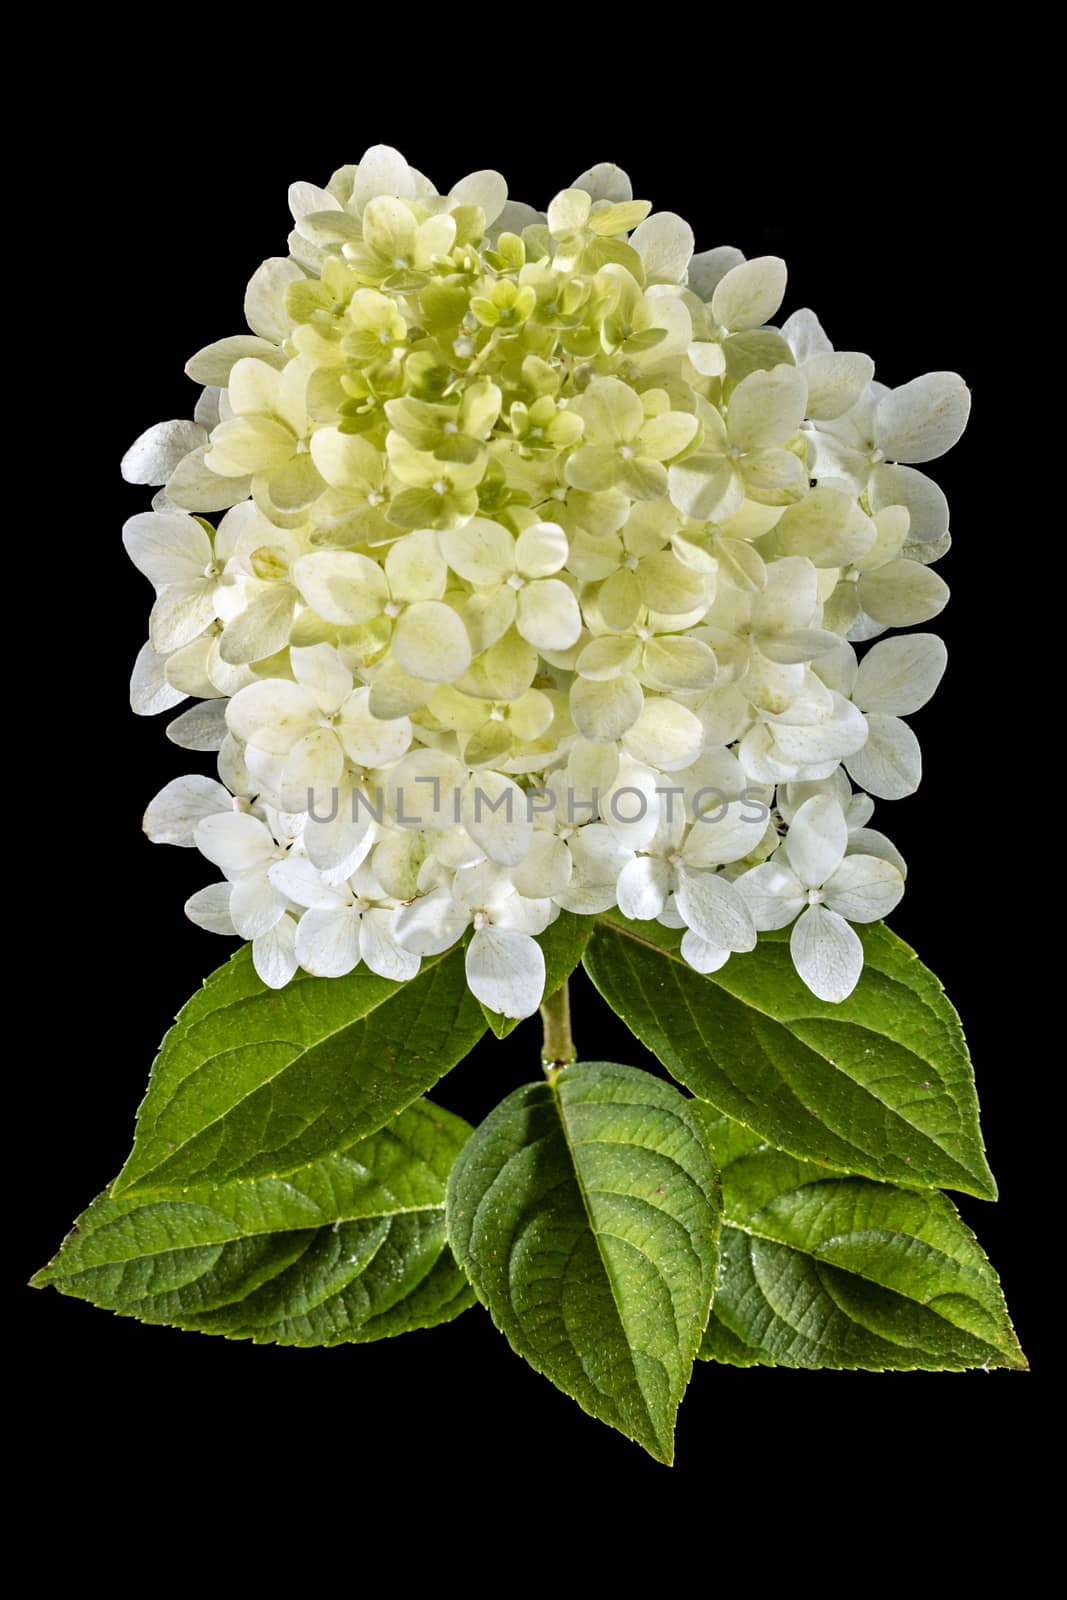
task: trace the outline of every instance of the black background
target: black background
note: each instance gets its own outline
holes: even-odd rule
[[[639,108],[612,114],[592,86],[580,101],[524,86],[480,116],[476,68],[466,74],[468,98],[422,120],[398,90],[373,101],[374,63],[363,59],[357,92],[312,103],[313,89],[267,80],[252,62],[223,92],[144,75],[136,88],[110,79],[76,102],[72,145],[62,179],[62,241],[45,312],[68,330],[65,359],[40,377],[41,539],[55,677],[49,771],[61,751],[63,778],[48,794],[82,819],[73,853],[62,815],[51,836],[55,899],[30,958],[65,974],[44,1008],[27,1139],[36,1177],[16,1235],[21,1279],[51,1256],[72,1218],[122,1165],[153,1052],[173,1014],[230,947],[182,918],[182,900],[212,874],[197,852],[150,846],[139,830],[144,805],[170,777],[211,764],[168,743],[161,720],[135,719],[127,707],[128,670],[145,633],[151,590],[122,553],[119,528],[149,497],[118,479],[122,451],[152,421],[190,414],[196,391],[181,369],[193,349],[240,329],[243,285],[263,256],[286,253],[286,184],[299,177],[319,182],[374,141],[394,142],[443,189],[472,168],[501,167],[515,196],[542,205],[589,163],[612,158],[630,170],[635,192],[690,219],[700,249],[724,243],[788,259],[787,311],[811,304],[838,347],[869,350],[889,385],[939,367],[961,371],[974,390],[974,419],[961,445],[932,470],[950,496],[956,545],[940,566],[954,597],[936,627],[950,646],[950,669],[934,703],[914,719],[927,762],[920,795],[875,813],[910,862],[909,891],[891,924],[939,975],[962,1013],[974,1053],[989,1155],[1004,1198],[995,1206],[962,1197],[959,1206],[997,1264],[1024,1348],[1040,1357],[1041,1303],[1028,1260],[1035,1136],[1031,1108],[1051,1066],[1041,1050],[1021,1047],[1017,1018],[1029,1004],[1031,950],[1009,886],[1018,863],[989,844],[1023,802],[1005,686],[1005,620],[1014,607],[1000,492],[1010,338],[990,293],[1009,226],[981,106],[951,102],[922,75],[885,84],[886,105],[842,104],[839,87],[798,97],[797,116],[759,116],[761,88],[739,77],[712,127],[679,131],[674,105],[638,96]],[[576,1505],[580,1483],[599,1495],[631,1490],[647,1505],[681,1489],[710,1516],[725,1481],[735,1521],[749,1489],[775,1509],[825,1509],[822,1463],[849,1462],[830,1498],[861,1515],[877,1479],[907,1522],[934,1514],[952,1477],[977,1489],[980,1459],[996,1439],[1007,1453],[1038,1400],[1037,1375],[836,1374],[698,1367],[681,1415],[673,1476],[578,1409],[516,1358],[479,1308],[447,1327],[364,1348],[309,1352],[259,1348],[139,1325],[55,1294],[21,1292],[18,1311],[28,1329],[41,1483],[129,1480],[131,1461],[151,1482],[180,1484],[191,1465],[272,1496],[290,1487],[309,1512],[338,1474],[366,1515],[369,1498],[473,1517],[470,1494]],[[503,1047],[487,1039],[438,1091],[441,1102],[474,1121],[538,1069],[538,1026],[526,1022]],[[655,1068],[580,976],[574,981],[577,1039],[586,1054]],[[324,33],[317,46],[325,78],[332,46]]]

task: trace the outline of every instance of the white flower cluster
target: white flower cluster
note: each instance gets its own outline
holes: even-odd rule
[[[545,982],[539,936],[561,913],[621,913],[683,929],[684,958],[704,972],[755,946],[758,930],[794,925],[790,945],[800,977],[823,1000],[845,999],[861,974],[862,946],[851,925],[889,913],[903,893],[904,863],[886,838],[868,827],[873,802],[911,794],[921,777],[918,743],[903,719],[929,699],[945,667],[944,645],[928,632],[878,639],[858,660],[855,645],[935,617],[948,592],[930,564],[948,548],[948,506],[939,488],[913,465],[942,455],[963,432],[970,396],[959,376],[938,371],[888,391],[865,354],[835,351],[810,310],[772,327],[787,285],[784,262],[724,247],[693,255],[693,232],[679,216],[634,200],[626,174],[607,164],[585,173],[541,214],[509,200],[499,174],[479,171],[442,196],[396,152],[380,145],[320,187],[294,184],[289,256],[264,262],[247,287],[245,332],[199,350],[186,370],[203,387],[193,417],[151,427],[124,457],[126,479],[159,487],[152,509],[126,523],[125,546],[158,595],[131,688],[135,711],[151,714],[197,699],[167,730],[184,747],[218,751],[219,779],[180,777],[147,810],[150,838],[198,847],[225,877],[188,902],[194,922],[248,939],[262,980],[281,987],[297,970],[340,976],[359,964],[396,980],[466,936],[469,986],[487,1006],[514,1017],[535,1011]]]

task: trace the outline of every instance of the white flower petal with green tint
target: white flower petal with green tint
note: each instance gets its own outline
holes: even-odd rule
[[[330,716],[341,708],[352,691],[353,685],[352,675],[332,646],[324,643],[312,646],[290,649],[290,663],[296,680],[311,697],[322,712]]]
[[[519,573],[529,579],[549,577],[558,572],[566,563],[568,552],[568,543],[566,533],[558,524],[548,521],[533,523],[520,533],[514,545],[514,563]]]
[[[350,972],[360,963],[360,916],[353,906],[325,910],[309,910],[304,913],[297,928],[295,950],[300,965],[306,971],[320,977],[338,977]]]
[[[721,246],[694,254],[689,264],[687,283],[691,291],[703,302],[710,301],[717,286],[730,270],[744,262],[745,258],[741,250],[731,246]]]
[[[751,373],[737,387],[729,401],[728,419],[731,443],[746,451],[764,449],[780,445],[796,432],[804,418],[807,388],[803,375],[797,368],[782,364],[770,370]]]
[[[461,527],[443,530],[438,535],[440,549],[448,565],[461,577],[472,584],[489,586],[503,583],[516,569],[516,541],[503,525],[487,519],[476,517]]]
[[[311,439],[310,452],[316,467],[326,482],[338,489],[359,490],[380,480],[381,468],[379,454],[363,435],[342,434],[337,428],[327,427],[316,430]]]
[[[226,700],[211,700],[192,707],[187,711],[170,722],[165,729],[166,737],[177,746],[188,750],[218,752],[228,736],[225,720]]]
[[[439,536],[430,530],[408,533],[389,548],[385,561],[385,572],[394,602],[411,602],[419,600],[440,600],[444,594],[447,584],[447,566],[439,547]]]
[[[518,592],[517,627],[521,636],[538,649],[554,651],[566,649],[577,640],[581,632],[582,622],[578,602],[568,585],[559,579],[544,579],[528,583]]]
[[[844,414],[857,402],[873,378],[875,369],[874,363],[867,355],[857,352],[835,352],[814,355],[803,363],[803,374],[807,384],[807,417],[830,421]]]
[[[949,587],[933,568],[905,559],[890,562],[864,574],[860,581],[859,594],[863,609],[876,621],[888,626],[905,627],[931,620],[942,611],[949,598]]]
[[[872,546],[876,537],[875,525],[860,509],[852,495],[827,483],[820,483],[795,505],[787,506],[775,526],[773,540],[775,548],[783,554],[807,557],[818,569],[850,565],[861,558]]]
[[[395,927],[396,938],[403,948],[421,956],[432,956],[451,948],[462,935],[469,922],[469,914],[456,905],[449,890],[441,888],[417,898],[398,912]]]
[[[569,695],[570,710],[578,729],[586,738],[600,742],[617,741],[637,720],[643,707],[644,697],[640,686],[632,675],[624,674],[604,683],[578,678],[572,683]]]
[[[830,909],[852,922],[873,922],[887,916],[900,901],[904,890],[904,880],[898,869],[884,859],[856,853],[848,855],[824,885],[825,902]]]
[[[274,344],[281,344],[294,326],[285,306],[286,292],[290,284],[304,279],[304,273],[294,261],[287,258],[271,258],[263,263],[255,272],[247,287],[244,303],[245,319],[255,334]]]
[[[719,325],[732,331],[756,328],[769,321],[780,305],[784,296],[787,277],[786,263],[776,256],[763,256],[734,265],[720,278],[713,291],[710,303],[712,316]]]
[[[732,461],[722,454],[699,452],[671,465],[668,470],[668,491],[672,504],[688,516],[698,520],[722,522],[739,510],[744,499],[744,487]]]
[[[644,424],[637,436],[635,446],[639,454],[663,462],[680,453],[693,440],[698,428],[698,421],[695,416],[683,411],[671,411],[651,418]]]
[[[289,641],[295,606],[295,594],[289,586],[280,584],[271,586],[248,605],[246,609],[226,624],[219,642],[220,653],[224,661],[237,665],[263,660],[284,648]]]
[[[404,157],[394,148],[384,145],[369,147],[358,164],[352,188],[349,206],[353,214],[360,215],[368,201],[380,195],[388,195],[403,199],[413,199],[416,193],[415,178]]]
[[[201,447],[184,458],[166,484],[165,493],[172,505],[191,512],[216,512],[234,506],[247,498],[250,490],[249,476],[219,475],[205,463],[209,447]]]
[[[360,923],[359,942],[361,956],[368,969],[377,975],[395,982],[406,982],[417,975],[421,962],[417,955],[402,948],[396,940],[395,931],[396,912],[385,908],[371,908],[363,913]]]
[[[449,200],[455,205],[474,205],[480,207],[485,217],[486,224],[491,225],[500,216],[508,197],[507,183],[500,173],[491,169],[483,169],[468,175],[455,184],[449,193]]]
[[[139,651],[132,671],[129,694],[131,708],[136,715],[145,716],[156,715],[173,707],[186,698],[186,693],[167,681],[165,659],[153,649],[150,642],[146,642]]]
[[[161,589],[150,613],[149,630],[152,647],[164,655],[178,651],[198,637],[215,618],[214,585],[202,578],[191,582],[169,584]]]
[[[332,729],[318,728],[298,740],[287,755],[282,776],[280,794],[284,806],[294,812],[330,806],[343,774],[344,760],[342,749]]]
[[[591,198],[585,190],[580,188],[571,188],[559,192],[550,203],[547,214],[549,232],[555,236],[563,236],[577,231],[584,227],[589,215],[592,203]]]
[[[224,477],[241,477],[245,475],[276,470],[285,465],[295,450],[295,438],[287,426],[269,417],[256,415],[235,417],[220,424],[212,434],[211,447],[204,459],[207,469]]]
[[[412,726],[407,716],[385,721],[373,716],[369,708],[370,688],[357,688],[346,698],[335,729],[350,757],[359,767],[376,768],[392,765],[406,753],[411,744]]]
[[[381,567],[367,556],[351,551],[319,551],[300,557],[292,568],[293,579],[306,603],[327,621],[342,625],[353,625],[365,622],[380,614],[389,597],[389,583]]]
[[[640,675],[649,687],[670,691],[692,691],[706,688],[714,681],[717,671],[716,657],[710,647],[700,640],[686,636],[663,636],[650,639],[644,649]]]
[[[900,716],[910,715],[927,703],[939,684],[947,663],[947,650],[939,637],[929,634],[911,634],[878,642],[867,653],[860,664],[853,689],[853,701],[864,711]]]
[[[799,915],[807,903],[807,890],[787,864],[779,859],[773,859],[744,873],[734,880],[735,886],[749,908],[756,928],[762,932],[787,926]]]
[[[331,819],[320,821],[310,815],[304,827],[303,842],[308,858],[330,884],[339,883],[353,873],[370,851],[374,841],[371,812],[353,804],[351,791],[341,789],[335,815],[330,815],[333,803],[316,814]]]
[[[223,870],[227,877],[237,877],[244,873],[265,867],[280,854],[269,831],[261,821],[247,813],[230,811],[205,817],[196,825],[195,838],[197,847],[205,857]]]
[[[848,840],[847,823],[838,801],[830,795],[816,795],[802,804],[792,819],[788,837],[789,862],[800,881],[809,888],[818,889],[842,862]]]
[[[653,856],[636,857],[623,868],[617,883],[617,901],[623,915],[633,920],[646,921],[655,919],[663,911],[670,889],[670,868],[664,860]]]
[[[781,332],[792,350],[798,364],[804,364],[814,357],[833,352],[833,347],[816,315],[808,308],[802,308],[792,314],[782,326]]]
[[[723,808],[721,802],[692,823],[681,852],[688,865],[698,867],[713,867],[735,862],[747,855],[760,843],[767,828],[767,815],[747,802],[731,801]]]
[[[252,944],[253,964],[260,979],[269,987],[275,989],[283,988],[295,974],[299,964],[295,952],[296,923],[291,916],[284,916],[268,933],[255,939]]]
[[[585,441],[590,444],[625,444],[636,437],[645,422],[645,413],[639,397],[628,385],[615,378],[607,377],[594,379],[582,394],[576,406],[585,421]]]
[[[845,763],[853,782],[877,798],[900,799],[915,792],[921,780],[922,766],[919,742],[909,727],[895,716],[871,713],[867,716],[868,738],[862,749],[848,756]]]
[[[639,225],[631,235],[630,244],[642,259],[647,283],[683,283],[693,253],[695,241],[692,228],[684,219],[669,210],[654,213]]]
[[[574,180],[571,189],[584,189],[593,201],[607,201],[613,203],[621,203],[631,200],[633,196],[631,181],[624,170],[613,163],[604,162],[591,167]]]
[[[173,420],[155,424],[140,435],[123,456],[120,466],[121,474],[125,481],[135,484],[162,485],[168,481],[184,458],[193,451],[206,446],[208,442],[207,430],[197,422],[184,420]]]
[[[226,936],[234,936],[236,931],[229,913],[229,904],[232,886],[227,882],[210,885],[196,892],[185,902],[184,911],[189,920],[207,931]]]
[[[863,965],[863,948],[859,937],[841,916],[820,904],[806,909],[794,925],[790,940],[790,950],[797,973],[808,988],[821,1000],[837,1003],[847,998],[859,980]]]
[[[809,560],[798,556],[789,556],[767,564],[765,586],[754,598],[752,614],[754,630],[759,634],[784,634],[805,627],[810,623],[818,602],[818,588],[815,568]]]
[[[690,929],[686,929],[682,939],[680,949],[684,960],[695,970],[703,974],[709,974],[722,968],[730,958],[730,952],[708,941]]]
[[[884,463],[877,466],[871,474],[869,492],[871,508],[876,514],[893,505],[905,507],[909,515],[908,539],[917,543],[934,544],[946,535],[949,525],[949,508],[947,498],[937,484],[924,474],[908,466]]]
[[[310,694],[297,683],[279,679],[267,679],[248,685],[232,697],[227,708],[227,723],[232,733],[245,742],[255,744],[267,754],[286,754],[295,742],[314,727],[318,719],[318,709]]]
[[[535,829],[526,858],[511,870],[511,877],[518,894],[529,898],[552,896],[564,891],[571,881],[574,871],[572,854],[563,840],[545,830]]]
[[[286,913],[285,898],[274,888],[263,872],[254,872],[240,878],[233,884],[229,904],[229,911],[236,933],[245,940],[254,939],[268,933]]]
[[[327,882],[320,871],[308,860],[299,856],[290,856],[268,868],[268,876],[271,883],[281,894],[302,908],[335,909],[347,905],[350,898],[345,889]]]
[[[647,697],[639,716],[623,735],[623,741],[627,750],[638,760],[666,772],[676,771],[690,764],[700,752],[702,741],[702,729],[699,719],[682,704],[661,696]]]
[[[679,911],[688,926],[702,938],[716,947],[736,952],[748,951],[755,947],[757,934],[749,909],[733,884],[709,871],[695,870],[684,866],[677,869],[676,903]]]
[[[232,800],[228,790],[210,777],[199,775],[188,775],[171,781],[151,801],[144,815],[143,830],[154,843],[167,843],[184,847],[194,847],[196,826],[207,817],[232,811]]]
[[[397,621],[392,640],[393,656],[401,670],[420,680],[432,682],[453,682],[464,674],[471,662],[471,646],[461,619],[449,605],[435,601],[421,601],[410,605]]]
[[[475,932],[467,949],[465,963],[467,980],[472,993],[490,1010],[507,1017],[520,1018],[533,1015],[540,1005],[545,985],[545,966],[543,953],[533,937],[521,932],[485,926]]]
[[[167,585],[186,583],[204,578],[206,568],[213,562],[212,544],[204,527],[196,518],[179,511],[164,513],[142,513],[128,519],[123,528],[122,537],[127,554],[141,573],[158,588]]]
[[[533,838],[533,827],[528,815],[525,795],[514,781],[497,772],[485,771],[474,774],[464,786],[462,796],[462,815],[464,827],[472,840],[484,851],[490,861],[504,867],[515,866],[527,857]]]
[[[185,366],[185,373],[196,382],[204,385],[224,388],[228,383],[233,366],[242,359],[253,358],[266,361],[275,366],[283,364],[286,358],[277,345],[253,335],[235,335],[215,342],[204,347],[188,360]]]
[[[889,459],[907,464],[932,460],[946,453],[962,436],[969,415],[971,400],[970,392],[960,375],[949,372],[932,372],[887,393],[879,402],[875,416],[875,437],[877,445]]]

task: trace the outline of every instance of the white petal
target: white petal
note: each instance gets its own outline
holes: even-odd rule
[[[406,673],[417,679],[428,682],[453,682],[462,676],[472,662],[470,642],[462,621],[456,611],[442,602],[422,601],[410,605],[398,619],[393,635],[392,652],[396,664]]]
[[[360,951],[367,968],[377,975],[395,982],[407,981],[417,975],[420,964],[420,957],[398,945],[395,934],[396,911],[376,907],[363,913],[360,926]]]
[[[230,883],[225,882],[210,885],[196,892],[186,901],[184,909],[186,915],[196,925],[210,932],[227,936],[234,936],[236,931],[229,913],[229,903],[232,887]]]
[[[131,677],[130,690],[130,706],[136,715],[155,715],[172,708],[188,697],[185,692],[172,686],[166,679],[166,660],[153,649],[150,642],[146,642],[138,653]]]
[[[732,801],[724,807],[720,804],[693,822],[683,848],[683,855],[689,866],[708,867],[728,864],[740,860],[759,844],[767,830],[768,815],[765,807],[757,809],[751,802]]]
[[[850,853],[824,885],[825,902],[829,908],[852,922],[873,922],[887,916],[900,901],[904,890],[904,880],[898,869],[888,861],[874,856]]]
[[[339,887],[326,882],[322,873],[305,857],[291,855],[269,867],[268,872],[270,883],[282,894],[303,908],[334,909],[348,904],[351,898],[343,886]]]
[[[467,980],[472,993],[490,1010],[508,1017],[520,1018],[533,1015],[541,1003],[545,981],[545,965],[542,951],[532,936],[519,932],[487,927],[476,931],[468,947],[465,962]]]
[[[644,701],[640,686],[631,674],[624,674],[607,682],[595,682],[578,678],[571,684],[569,700],[571,713],[579,730],[586,738],[599,742],[615,741],[638,720]]]
[[[344,756],[339,742],[332,728],[316,728],[298,740],[287,755],[281,781],[280,797],[287,810],[296,813],[315,808],[322,811],[329,807],[336,794],[344,769]]]
[[[512,869],[511,876],[518,894],[527,897],[551,897],[566,889],[573,875],[572,855],[565,842],[552,833],[540,828],[534,830],[528,853],[519,865]]]
[[[965,428],[971,405],[970,392],[960,375],[949,372],[932,372],[924,375],[886,394],[879,403],[875,415],[875,441],[889,459],[905,463],[914,463],[932,460],[946,453],[960,438]]]
[[[337,625],[357,625],[368,621],[380,614],[389,597],[389,585],[383,570],[368,557],[352,551],[319,551],[299,557],[292,569],[293,579],[305,600],[319,616]]]
[[[160,422],[148,429],[137,438],[122,458],[120,469],[123,479],[132,484],[165,485],[185,456],[208,443],[208,431],[197,422],[181,419]]]
[[[254,939],[268,933],[286,913],[285,900],[275,889],[266,874],[256,871],[240,877],[233,885],[229,907],[235,930],[242,939]]]
[[[921,779],[922,767],[919,742],[909,727],[895,716],[872,713],[867,716],[868,738],[863,748],[846,759],[846,767],[854,782],[877,798],[898,799],[914,793]]]
[[[678,867],[676,899],[678,909],[689,927],[709,943],[731,951],[748,951],[755,947],[757,937],[754,923],[748,907],[734,885],[710,872]]]
[[[491,861],[502,866],[515,865],[524,860],[532,843],[533,828],[527,814],[526,798],[522,790],[510,779],[496,772],[486,771],[473,776],[465,786],[462,797],[462,813],[464,825],[472,840],[484,851]]]
[[[683,283],[693,253],[695,241],[692,229],[684,219],[669,210],[652,214],[636,228],[630,238],[630,245],[642,258],[647,283]]]
[[[369,148],[363,155],[356,170],[349,206],[354,214],[359,215],[369,200],[382,194],[404,199],[413,199],[417,193],[414,174],[403,156],[394,148],[384,145],[377,145]]]
[[[245,610],[227,622],[219,641],[220,654],[226,663],[241,665],[263,660],[285,648],[290,639],[296,598],[293,589],[287,584],[279,583],[271,585],[248,605]]]
[[[150,803],[144,815],[143,829],[152,842],[162,842],[188,847],[195,846],[194,834],[198,824],[206,817],[231,811],[232,800],[228,790],[211,778],[196,774],[177,778],[166,785]]]
[[[869,356],[856,352],[836,352],[815,355],[804,363],[803,370],[808,387],[807,414],[810,418],[831,420],[844,414],[857,402],[873,378],[875,365]]]
[[[266,934],[254,940],[252,945],[253,963],[258,976],[270,988],[279,989],[285,986],[295,974],[298,964],[295,949],[296,924],[291,917],[285,916]]]
[[[631,200],[633,196],[631,181],[625,171],[613,163],[604,162],[596,164],[581,174],[570,187],[585,190],[593,201],[604,200],[613,203],[620,203]]]
[[[738,248],[730,246],[720,246],[694,255],[690,260],[687,281],[688,288],[704,302],[710,301],[717,286],[729,271],[744,262],[744,255]]]
[[[576,597],[566,583],[558,579],[550,578],[527,583],[518,593],[517,627],[521,636],[540,650],[556,651],[568,649],[580,637],[582,626],[581,615]]]
[[[443,953],[456,943],[469,924],[469,914],[456,904],[449,889],[434,890],[404,906],[398,912],[395,927],[395,936],[402,947],[423,957]]]
[[[807,900],[807,891],[785,861],[773,859],[742,874],[733,881],[749,908],[756,928],[761,931],[786,927],[803,910]]]
[[[239,360],[250,358],[265,361],[274,366],[284,365],[286,354],[270,341],[251,335],[236,335],[214,342],[198,351],[185,365],[185,373],[196,382],[211,387],[226,387],[233,367]]]
[[[946,535],[949,524],[949,504],[940,486],[924,474],[908,466],[884,463],[875,468],[870,478],[869,492],[872,511],[876,513],[894,505],[903,505],[909,513],[908,539],[913,542],[934,544]]]
[[[165,729],[166,737],[177,746],[188,750],[216,752],[220,750],[227,736],[225,717],[227,700],[222,699],[207,701],[194,706],[170,722]]]
[[[484,214],[487,227],[493,223],[501,213],[508,197],[507,183],[501,174],[491,169],[483,169],[465,176],[450,190],[449,201],[457,205],[474,205],[480,207]]]
[[[298,684],[282,679],[265,679],[248,685],[231,698],[227,710],[227,723],[232,733],[246,743],[256,743],[265,753],[285,755],[296,741],[314,728],[319,720],[317,707],[310,694]]]
[[[519,572],[526,578],[547,578],[560,570],[566,562],[568,553],[568,540],[565,532],[558,524],[546,521],[530,525],[519,534],[514,547],[514,562]]]
[[[393,600],[402,603],[424,600],[439,600],[444,595],[448,580],[447,565],[439,547],[438,536],[431,530],[423,530],[410,533],[391,546],[385,560],[385,572]]]
[[[859,595],[864,611],[876,621],[890,627],[906,627],[931,620],[946,606],[950,591],[944,581],[931,567],[906,559],[887,562],[873,571],[862,573],[859,585]]]
[[[296,954],[300,965],[308,972],[320,977],[338,977],[351,972],[360,962],[360,916],[353,906],[340,908],[307,910],[301,918],[296,932]]]
[[[810,888],[819,888],[840,864],[844,856],[848,840],[847,823],[837,798],[821,793],[804,802],[797,811],[789,827],[788,840],[790,865],[802,883]]]
[[[854,853],[877,857],[895,867],[903,879],[907,877],[907,865],[901,853],[887,836],[877,830],[865,827],[859,827],[850,830],[848,854]]]
[[[700,753],[703,741],[703,729],[698,717],[679,702],[662,696],[651,696],[646,699],[637,720],[623,733],[623,741],[626,748],[637,760],[666,772],[674,772],[690,765]]]
[[[729,400],[728,421],[731,442],[746,451],[766,449],[780,445],[798,430],[804,417],[807,389],[803,375],[797,368],[782,364],[768,371],[754,371],[738,385]]]
[[[374,716],[369,709],[370,693],[369,688],[358,688],[344,702],[337,730],[346,751],[360,767],[371,768],[389,766],[401,759],[411,744],[412,726],[408,718],[381,719]]]
[[[185,457],[167,482],[166,493],[172,504],[190,512],[217,512],[235,505],[247,498],[252,487],[248,476],[219,476],[205,464],[206,448],[202,446]]]
[[[305,281],[305,275],[295,261],[288,258],[271,258],[261,264],[248,284],[244,300],[244,312],[246,320],[254,333],[274,344],[280,344],[286,339],[294,324],[285,307],[285,293],[291,283]]]
[[[265,825],[248,813],[230,811],[205,817],[195,828],[195,843],[205,857],[219,867],[230,877],[248,872],[264,866],[277,857],[278,849]]]
[[[325,714],[332,715],[344,705],[353,689],[352,675],[342,661],[337,651],[329,644],[322,643],[307,647],[293,647],[290,652],[290,661],[296,680],[304,692],[313,699],[317,707]]]
[[[712,316],[719,325],[733,331],[755,328],[767,322],[778,309],[784,296],[787,278],[786,263],[776,256],[764,256],[740,263],[727,271],[716,286],[710,302]]]
[[[439,534],[440,548],[448,564],[457,574],[473,584],[487,586],[504,582],[515,569],[516,542],[505,527],[488,519],[476,517],[459,528],[444,530]]]
[[[309,816],[304,832],[303,841],[309,859],[331,883],[341,881],[351,875],[365,858],[374,842],[371,812],[361,805],[353,806],[351,794],[341,794],[338,798],[336,815],[321,821]],[[319,815],[325,817],[328,813],[320,810]]]
[[[196,640],[215,618],[214,585],[207,579],[199,578],[193,581],[168,584],[160,590],[150,613],[149,625],[150,637],[153,647],[162,654],[171,654]]]
[[[837,1003],[847,998],[859,980],[863,965],[863,948],[859,937],[842,917],[823,906],[811,906],[803,913],[794,926],[790,940],[791,955],[798,974],[811,992],[823,1001]]]
[[[707,974],[719,970],[729,960],[730,952],[704,939],[691,929],[686,929],[681,942],[681,953],[686,962],[695,970],[703,974]]]
[[[832,352],[833,347],[814,312],[807,308],[802,308],[792,314],[782,325],[781,332],[792,350],[798,364],[806,363],[813,357]]]
[[[909,716],[927,703],[939,684],[947,663],[947,651],[941,639],[931,634],[909,634],[875,643],[860,663],[853,690],[853,700],[862,710],[899,716]]]
[[[653,856],[634,857],[620,873],[617,884],[617,902],[624,916],[639,921],[653,920],[663,911],[670,888],[670,868],[664,860]]]
[[[211,541],[201,522],[181,511],[166,513],[146,512],[127,519],[122,531],[123,544],[134,566],[157,587],[200,580],[213,558]]]

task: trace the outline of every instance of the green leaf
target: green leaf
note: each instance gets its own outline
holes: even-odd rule
[[[858,928],[866,952],[863,976],[850,998],[838,1006],[818,1001],[792,969],[787,933],[762,935],[757,948],[706,977],[694,972],[679,955],[680,934],[653,923],[628,923],[614,914],[600,923],[583,961],[596,987],[636,1035],[692,1093],[752,1128],[776,1146],[821,1164],[909,1186],[939,1186],[994,1199],[997,1190],[984,1157],[971,1064],[957,1015],[933,974],[882,924]]]
[[[545,956],[546,974],[544,1000],[554,994],[579,964],[593,931],[592,918],[562,912],[557,920],[536,939]],[[517,1026],[520,1019],[507,1018],[483,1006],[482,1010],[491,1030],[497,1038],[504,1038]]]
[[[417,978],[396,984],[360,968],[346,977],[322,979],[299,973],[283,991],[268,990],[254,973],[247,945],[207,979],[202,990],[187,1003],[161,1045],[138,1116],[133,1150],[111,1192],[145,1193],[158,1188],[280,1175],[341,1150],[378,1129],[428,1089],[469,1051],[486,1028],[478,1005],[467,989],[461,950],[424,961]]]
[[[321,1159],[283,1180],[273,1177],[233,1182],[222,1186],[194,1185],[167,1194],[100,1196],[77,1221],[55,1259],[32,1279],[35,1287],[48,1286],[141,1321],[268,1343],[304,1346],[364,1342],[449,1319],[474,1301],[446,1246],[444,1204],[448,1173],[470,1130],[462,1120],[424,1100],[406,1109],[386,1128],[340,1154]]]
[[[834,1177],[819,1167],[765,1145],[755,1133],[707,1108],[696,1108],[722,1174],[723,1212],[722,1264],[712,1320],[701,1349],[701,1357],[741,1366],[760,1364],[815,1368],[959,1370],[978,1367],[1025,1368],[1026,1362],[1012,1329],[996,1273],[947,1196],[853,1177]]]
[[[706,1323],[717,1260],[718,1186],[701,1127],[690,1115],[691,1103],[671,1086],[627,1066],[586,1062],[560,1071],[549,1081],[524,1086],[504,1100],[467,1142],[448,1183],[448,1232],[457,1258],[512,1348],[590,1413],[635,1440],[660,1461],[672,1461],[674,1421]]]

